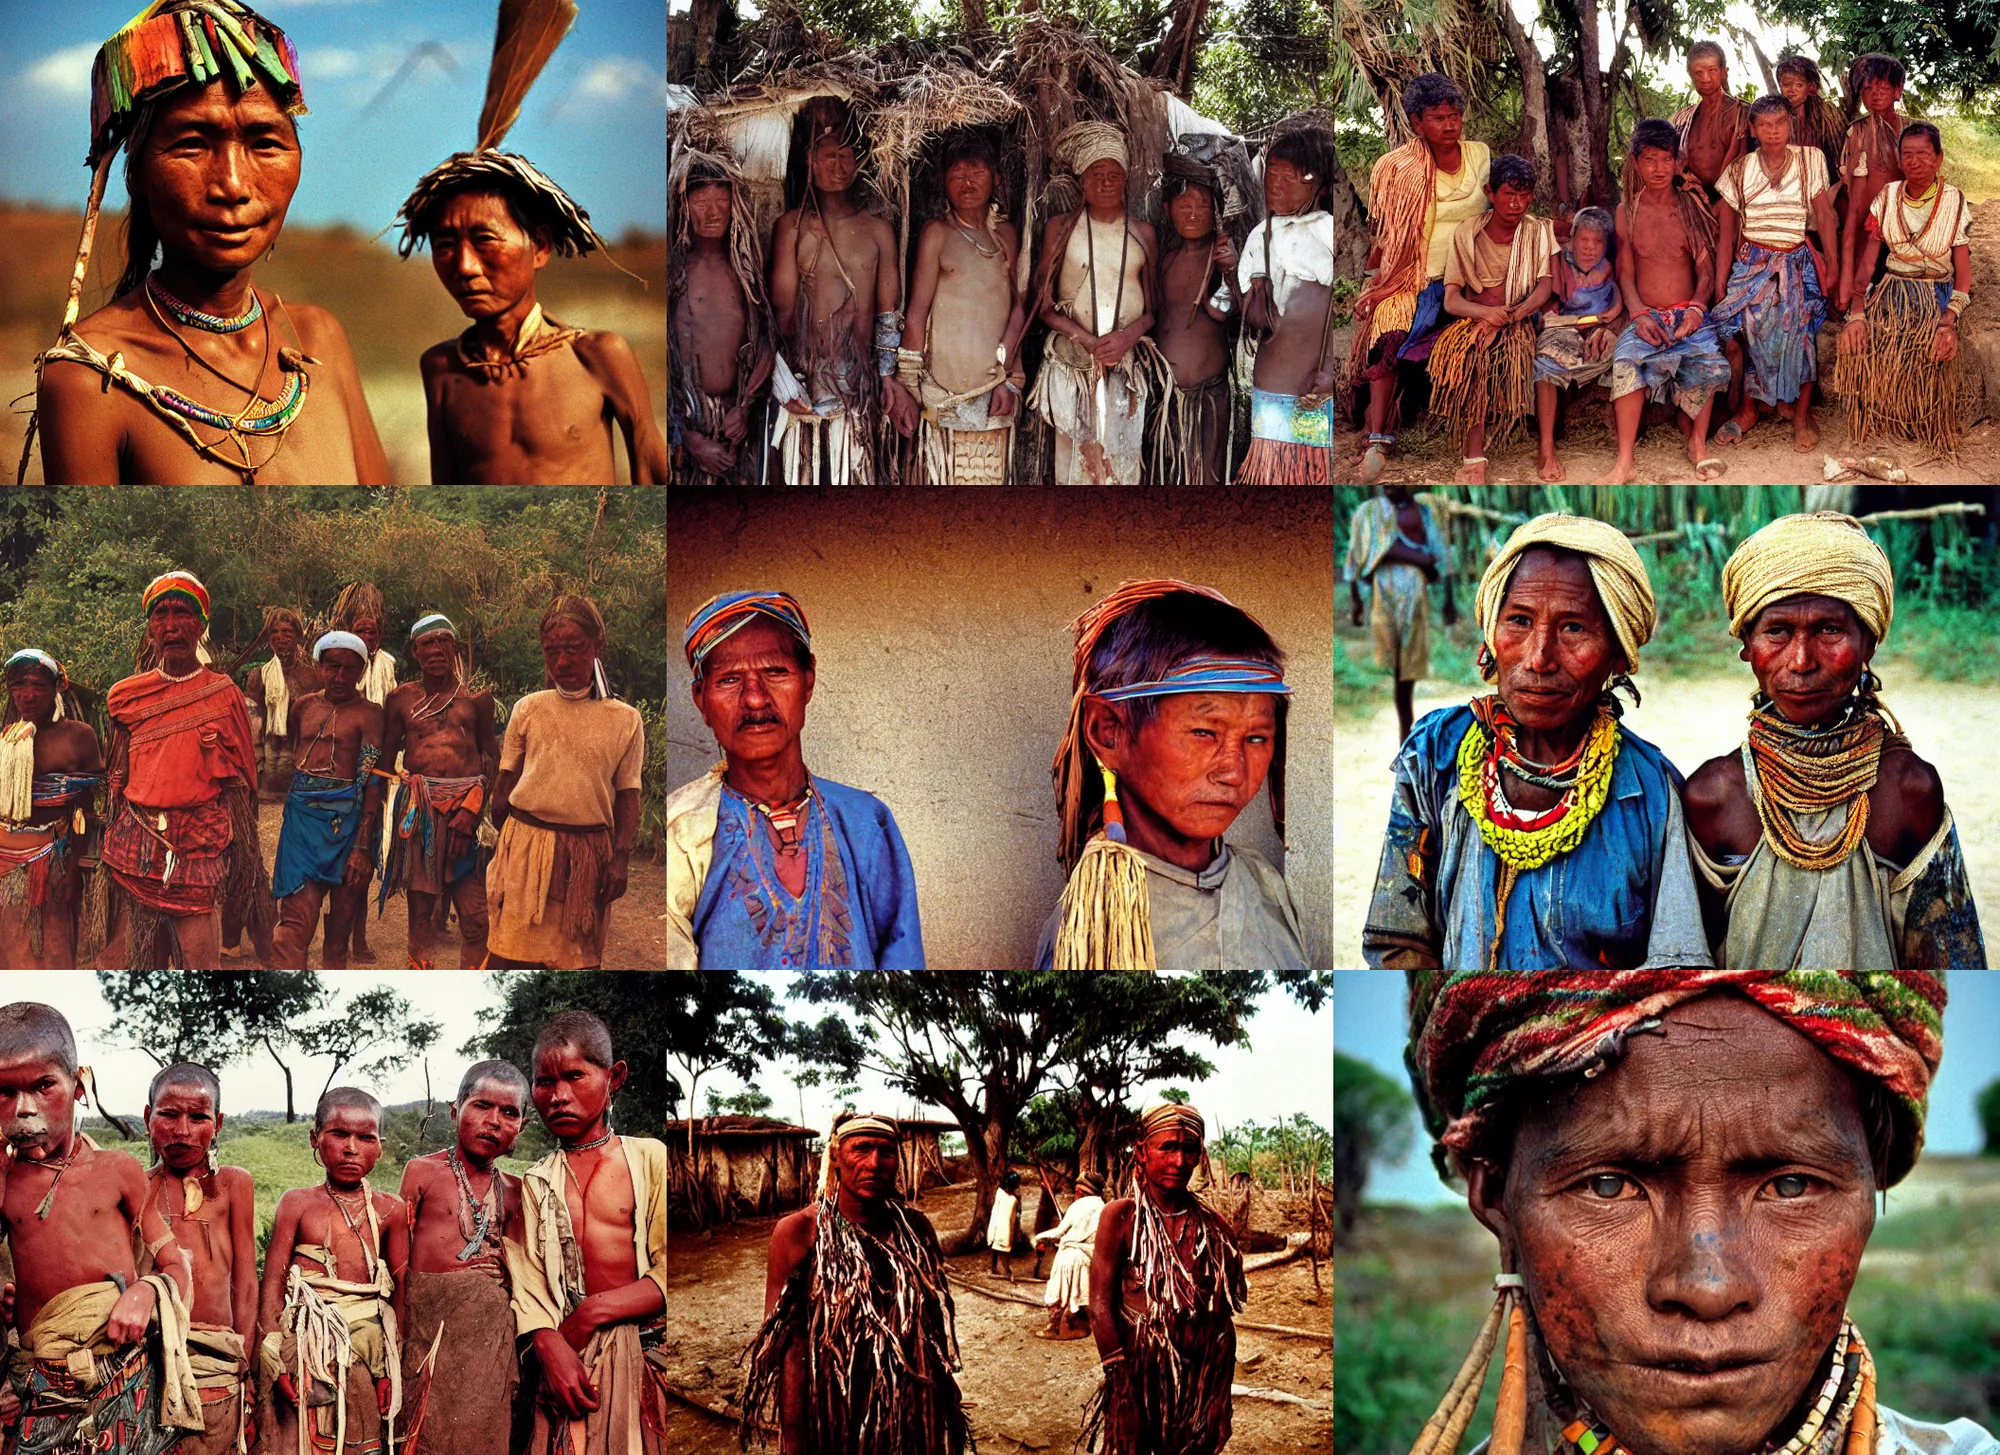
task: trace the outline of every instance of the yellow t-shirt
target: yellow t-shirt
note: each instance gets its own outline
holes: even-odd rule
[[[1490,148],[1485,143],[1468,139],[1461,141],[1461,169],[1453,175],[1437,170],[1435,194],[1427,221],[1428,233],[1426,281],[1442,279],[1451,250],[1452,237],[1459,224],[1488,210],[1489,204],[1485,191],[1491,160]]]
[[[541,821],[575,827],[611,827],[615,792],[640,788],[645,749],[643,721],[635,707],[612,699],[567,700],[553,689],[529,694],[517,703],[507,723],[500,754],[501,771],[518,770],[520,775],[508,802]]]

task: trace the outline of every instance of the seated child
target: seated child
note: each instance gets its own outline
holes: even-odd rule
[[[1568,247],[1556,258],[1551,271],[1551,301],[1542,316],[1534,366],[1540,443],[1540,478],[1546,482],[1561,481],[1566,475],[1553,450],[1559,390],[1598,384],[1609,370],[1623,304],[1609,252],[1615,223],[1603,208],[1585,207],[1573,218]]]

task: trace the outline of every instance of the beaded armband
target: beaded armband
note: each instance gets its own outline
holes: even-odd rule
[[[1969,307],[1972,300],[1968,293],[1954,288],[1946,305],[1948,311],[1961,318]]]

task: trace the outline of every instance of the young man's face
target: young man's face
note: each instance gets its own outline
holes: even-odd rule
[[[1760,686],[1787,721],[1803,725],[1823,721],[1855,689],[1875,650],[1875,643],[1847,603],[1818,594],[1785,598],[1763,609],[1752,624],[1738,656],[1751,665]]]
[[[150,1145],[162,1163],[177,1177],[205,1167],[209,1151],[220,1129],[222,1120],[214,1105],[214,1098],[204,1086],[171,1084],[162,1088],[158,1100],[146,1108],[144,1116]]]
[[[801,665],[799,640],[776,622],[752,621],[718,643],[703,661],[703,675],[693,688],[694,701],[724,754],[733,761],[760,761],[780,757],[801,734],[816,679],[812,669]]]
[[[1178,236],[1189,241],[1200,241],[1208,238],[1214,233],[1214,205],[1208,190],[1203,186],[1189,185],[1177,194],[1168,205],[1170,219]]]
[[[452,677],[456,650],[456,640],[452,633],[435,630],[415,640],[411,645],[411,653],[426,677],[436,679]]]
[[[323,652],[318,661],[319,670],[324,682],[324,693],[327,701],[337,705],[352,700],[366,668],[358,653],[348,648],[334,647]]]
[[[1687,68],[1691,83],[1698,94],[1704,98],[1714,96],[1726,83],[1726,67],[1710,55],[1705,54],[1689,60]]]
[[[694,235],[699,239],[720,240],[727,236],[731,221],[732,199],[730,184],[717,181],[697,184],[689,188],[683,203]]]
[[[1656,189],[1668,186],[1674,177],[1677,165],[1676,154],[1662,147],[1647,146],[1641,150],[1636,160],[1640,176],[1646,189]]]
[[[813,145],[810,158],[810,168],[815,188],[824,193],[838,194],[846,192],[853,182],[858,170],[858,163],[854,147],[837,135],[828,134],[818,138]]]
[[[57,694],[56,678],[46,668],[31,662],[24,662],[8,669],[5,679],[6,689],[13,712],[18,719],[42,723],[52,714]]]
[[[1461,140],[1463,124],[1463,107],[1450,103],[1441,103],[1424,109],[1411,118],[1416,130],[1432,149],[1456,144]]]
[[[379,1118],[375,1113],[364,1107],[342,1105],[331,1108],[325,1124],[312,1136],[312,1143],[331,1182],[341,1186],[353,1186],[366,1177],[379,1159],[382,1151]]]
[[[69,1145],[80,1086],[75,1073],[66,1069],[54,1055],[44,1052],[31,1052],[0,1060],[0,1133],[14,1148],[17,1156],[26,1161],[40,1161]]]
[[[540,640],[547,671],[559,687],[571,692],[582,691],[592,682],[592,668],[599,655],[598,647],[575,621],[559,620],[551,624]]]
[[[370,658],[379,650],[383,635],[383,623],[376,617],[364,615],[355,619],[349,630],[361,639],[368,650]]]
[[[1122,793],[1127,785],[1155,815],[1165,820],[1180,837],[1196,841],[1221,837],[1263,786],[1275,753],[1276,715],[1273,696],[1260,693],[1177,693],[1160,698],[1157,713],[1141,727],[1117,769]]]
[[[1203,1159],[1202,1140],[1189,1128],[1177,1126],[1147,1138],[1141,1146],[1139,1156],[1141,1175],[1154,1188],[1178,1191],[1186,1188],[1196,1165]]]
[[[518,1137],[526,1111],[518,1084],[483,1077],[463,1100],[453,1105],[458,1147],[466,1154],[486,1163],[511,1151]]]
[[[466,316],[477,320],[500,316],[534,294],[537,272],[548,263],[553,243],[547,227],[538,227],[532,234],[524,229],[498,192],[460,191],[448,197],[439,210],[429,238],[433,266],[438,278]]]
[[[269,641],[275,655],[281,658],[289,658],[297,645],[298,630],[289,618],[279,618],[272,623],[269,632]]]
[[[1123,207],[1126,189],[1126,168],[1112,158],[1105,157],[1091,163],[1081,177],[1083,194],[1088,205],[1101,212]]]
[[[531,1094],[537,1112],[551,1133],[563,1141],[574,1141],[602,1115],[626,1077],[626,1066],[622,1060],[607,1068],[596,1065],[577,1047],[565,1043],[545,1045],[536,1058]]]
[[[1635,1455],[1728,1455],[1761,1447],[1799,1405],[1837,1331],[1873,1220],[1874,1183],[1862,1113],[1851,1078],[1820,1047],[1775,1017],[1733,994],[1711,994],[1666,1011],[1659,1033],[1632,1035],[1626,1055],[1606,1072],[1518,1117],[1509,1165],[1475,1164],[1469,1186],[1472,1209],[1500,1238],[1508,1266],[1521,1274],[1548,1352],[1570,1387]]]
[[[944,181],[947,197],[954,211],[962,217],[982,218],[995,192],[995,180],[992,167],[982,158],[959,158],[948,168]]]
[[[1874,78],[1863,82],[1860,89],[1863,102],[1870,112],[1885,115],[1892,111],[1900,99],[1903,87],[1884,78]]]
[[[1273,159],[1266,165],[1264,189],[1267,206],[1274,215],[1289,216],[1306,212],[1318,196],[1319,179],[1285,159]]]
[[[879,1201],[892,1195],[896,1188],[897,1156],[895,1143],[888,1137],[876,1134],[861,1133],[839,1140],[834,1151],[835,1174],[841,1187],[849,1196],[865,1202]]]
[[[1488,193],[1496,220],[1508,225],[1517,225],[1529,210],[1533,200],[1533,190],[1529,188],[1518,186],[1510,182],[1495,189],[1489,188]]]
[[[261,84],[232,97],[230,86],[218,81],[201,87],[182,87],[165,98],[134,170],[167,256],[208,272],[227,273],[249,267],[273,247],[299,183],[302,156],[294,124]]]
[[[1752,118],[1752,131],[1761,149],[1772,152],[1780,151],[1790,143],[1793,118],[1788,111],[1779,111],[1775,109]]]

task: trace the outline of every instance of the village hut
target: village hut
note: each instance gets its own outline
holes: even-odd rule
[[[668,1121],[664,1138],[669,1159],[669,1217],[676,1227],[708,1227],[746,1217],[776,1216],[805,1206],[814,1195],[808,1145],[819,1133],[776,1119],[740,1114],[696,1119],[691,1138],[688,1121]]]

